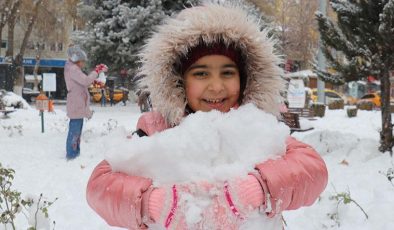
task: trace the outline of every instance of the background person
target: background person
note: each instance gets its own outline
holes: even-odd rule
[[[90,119],[92,116],[92,112],[89,107],[90,101],[90,96],[88,90],[88,86],[92,84],[100,72],[106,72],[108,69],[106,65],[102,64],[97,65],[94,70],[87,76],[82,70],[87,60],[87,54],[78,46],[70,46],[67,51],[68,59],[65,64],[64,73],[67,90],[67,116],[70,117],[68,134],[66,144],[66,158],[70,160],[76,158],[80,153],[80,141],[83,124],[83,119],[86,118]]]

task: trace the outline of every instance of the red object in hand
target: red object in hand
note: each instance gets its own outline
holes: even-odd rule
[[[108,67],[104,64],[100,64],[95,67],[95,72],[99,74],[101,72],[106,72],[108,71]]]

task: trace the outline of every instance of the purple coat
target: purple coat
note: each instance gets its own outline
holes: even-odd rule
[[[67,61],[65,65],[64,74],[66,84],[68,93],[67,94],[67,116],[71,119],[91,118],[92,112],[89,107],[90,100],[90,96],[88,90],[88,86],[97,78],[98,74],[93,70],[89,75],[84,74],[80,68],[75,64],[69,61]]]

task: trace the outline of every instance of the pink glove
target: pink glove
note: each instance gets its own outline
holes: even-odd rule
[[[250,213],[263,205],[264,196],[263,191],[259,182],[253,175],[247,175],[246,177],[238,178],[222,183],[217,184],[215,189],[219,192],[213,199],[211,205],[204,211],[203,215],[204,217],[202,221],[204,226],[215,226],[214,229],[239,229],[244,220],[248,218]]]
[[[223,229],[238,229],[234,224],[237,223],[236,219],[243,220],[249,212],[263,205],[264,195],[263,190],[258,180],[251,174],[244,178],[239,178],[229,182],[219,183],[214,185],[207,182],[201,182],[197,184],[179,185],[163,188],[157,188],[152,191],[148,203],[149,215],[151,219],[168,229],[189,229],[185,220],[184,205],[179,197],[190,195],[194,197],[198,197],[202,194],[213,194],[211,204],[202,212],[203,218],[198,225],[205,226],[216,226]]]
[[[234,215],[242,218],[242,214],[247,214],[250,210],[254,210],[258,208],[264,204],[265,195],[263,189],[260,184],[256,177],[252,175],[248,175],[247,177],[243,178],[238,178],[233,181],[226,182],[224,186],[224,196],[226,201],[230,207]]]
[[[98,74],[102,72],[106,72],[108,71],[108,67],[104,64],[100,64],[95,67],[95,72]]]
[[[150,218],[156,223],[160,225],[165,227],[165,229],[187,229],[185,221],[183,216],[179,209],[179,203],[180,201],[179,196],[180,190],[184,190],[179,186],[174,185],[170,188],[166,187],[167,188],[157,188],[152,191],[148,203],[148,210]]]

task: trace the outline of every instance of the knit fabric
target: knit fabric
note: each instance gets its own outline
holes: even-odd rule
[[[205,44],[202,41],[200,44],[195,47],[194,47],[189,51],[187,56],[182,58],[180,62],[181,66],[179,71],[183,74],[187,71],[190,66],[201,58],[205,56],[214,55],[222,55],[227,57],[233,61],[237,65],[238,69],[244,68],[241,65],[241,56],[239,52],[235,48],[235,47],[230,46],[226,46],[226,45],[220,42],[209,45]]]
[[[263,204],[264,197],[264,193],[259,182],[258,181],[255,176],[251,175],[249,175],[244,179],[240,180],[237,180],[232,184],[236,185],[232,189],[236,193],[233,195],[238,196],[233,198],[233,199],[238,199],[239,200],[238,204],[242,207],[237,207],[246,211],[246,209],[255,209],[259,207]],[[235,201],[235,205],[238,205],[237,204],[236,200]],[[231,188],[231,183],[230,185],[230,190]]]
[[[155,188],[151,193],[148,204],[148,209],[151,220],[152,219],[156,222],[159,220],[161,215],[164,210],[166,194],[166,190],[163,188]]]
[[[252,175],[248,175],[247,177],[242,179],[238,179],[230,183],[230,189],[231,195],[236,207],[243,213],[250,211],[259,207],[263,204],[264,197],[263,190],[260,184],[256,178]],[[150,217],[155,223],[159,222],[168,214],[169,210],[166,199],[172,199],[172,197],[165,193],[170,192],[163,188],[155,188],[151,193],[149,198],[148,207]],[[228,203],[223,206],[227,207]]]

